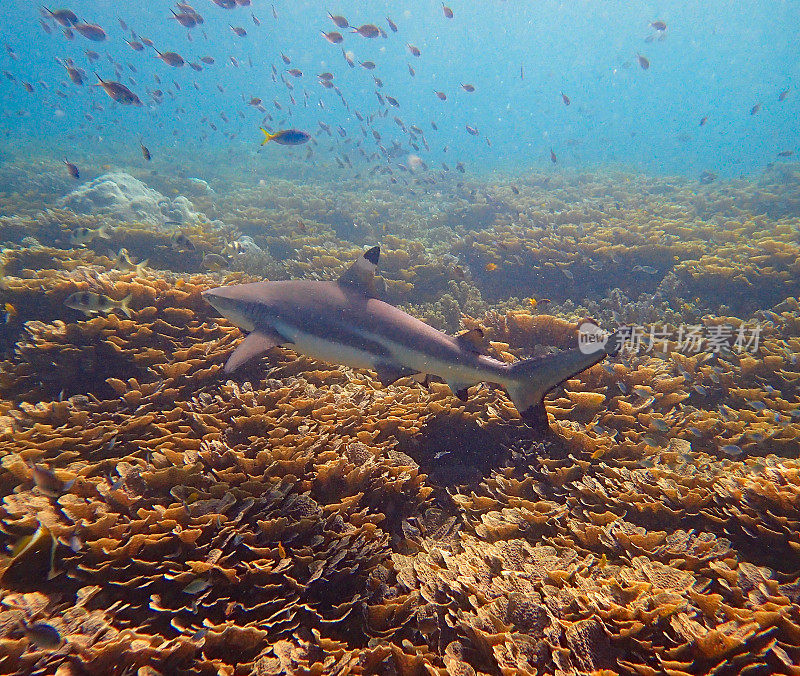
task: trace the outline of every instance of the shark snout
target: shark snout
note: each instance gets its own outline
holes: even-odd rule
[[[252,317],[248,316],[248,304],[240,299],[236,297],[236,287],[219,287],[202,291],[202,297],[222,315],[237,326],[247,331],[252,331],[254,327],[254,323]]]

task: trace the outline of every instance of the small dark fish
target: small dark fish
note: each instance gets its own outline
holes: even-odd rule
[[[321,31],[322,35],[324,36],[326,40],[332,44],[339,44],[343,42],[343,37],[341,33],[334,31],[327,32]]]
[[[63,161],[65,165],[70,176],[75,179],[80,179],[80,171],[76,165],[64,159]]]
[[[253,20],[254,25],[259,26],[261,25],[260,20],[253,14],[251,14],[252,22]]]
[[[280,54],[281,58],[285,64],[289,65],[291,62],[291,61],[290,57],[289,57],[282,52]]]
[[[293,77],[294,77],[298,78],[303,76],[303,72],[300,69],[294,68],[286,71],[287,73]]]
[[[389,96],[385,96],[386,101],[391,105],[395,107],[399,107],[399,102],[393,97]]]
[[[407,46],[410,52],[413,56],[418,57],[422,54],[419,48],[407,42]]]
[[[463,90],[469,93],[474,93],[475,89],[474,85],[470,84],[465,84],[463,83],[460,85]]]
[[[161,59],[163,62],[172,67],[181,67],[186,63],[182,56],[175,52],[161,52],[156,49],[157,58]]]
[[[415,75],[415,71],[411,64],[407,64],[408,66],[408,70],[411,76],[414,77]]]
[[[699,126],[704,126],[706,123],[708,119],[708,116],[703,116],[700,121]]]
[[[377,37],[381,35],[380,29],[376,26],[372,24],[365,24],[357,28],[353,27],[353,31],[366,38],[373,38]]]
[[[50,497],[56,498],[70,491],[70,490],[77,480],[75,479],[65,482],[59,479],[51,469],[29,461],[28,465],[35,484],[41,492]]]
[[[794,151],[792,150],[786,150],[778,153],[778,157],[790,157],[794,155]]]
[[[71,27],[80,21],[77,16],[72,10],[66,9],[62,9],[50,10],[46,8],[42,8],[47,14],[49,16],[59,24],[64,27]]]
[[[176,232],[171,236],[170,241],[171,248],[177,251],[194,251],[196,247],[192,241],[182,232]]]
[[[442,3],[443,12],[445,17],[451,20],[454,16],[453,12],[451,8]]]
[[[386,19],[387,23],[392,31],[393,32],[397,32],[398,30],[397,26],[396,25],[391,19],[391,18],[387,16]]]
[[[132,105],[141,106],[142,103],[138,96],[127,87],[119,82],[111,81],[105,81],[97,75],[99,82],[97,86],[101,86],[109,97],[115,101],[124,105]]]
[[[264,135],[264,139],[261,144],[262,146],[271,141],[283,145],[287,145],[291,146],[304,144],[311,138],[310,134],[301,130],[293,129],[282,130],[274,133],[267,132],[265,128],[260,128]]]
[[[62,62],[59,58],[59,63],[65,68],[70,79],[74,84],[80,85],[84,85],[83,75],[82,71],[74,67],[68,62]]]
[[[550,149],[550,156],[551,162],[555,164],[557,162],[557,158],[553,150],[554,149]]]
[[[145,47],[144,46],[141,42],[134,40],[125,40],[125,41],[130,47],[136,51],[143,51]]]
[[[368,70],[374,70],[376,66],[375,62],[369,61],[362,61],[364,62],[359,62],[362,67]]]
[[[706,185],[712,183],[718,177],[715,173],[705,170],[700,174],[699,179],[699,183]]]
[[[434,91],[434,92],[437,97],[438,98],[443,101],[446,101],[447,97],[445,93],[440,91]]]
[[[152,157],[151,153],[147,147],[143,144],[141,140],[140,141],[140,145],[141,151],[143,156],[146,161],[151,161]]]
[[[213,65],[215,63],[215,59],[213,57],[209,56],[202,56],[204,57],[200,57],[200,61],[205,64],[209,65]]]
[[[479,131],[475,128],[469,125],[466,125],[466,131],[471,135],[475,136],[479,134]]]
[[[196,14],[184,12],[177,13],[173,10],[169,10],[173,13],[173,18],[182,26],[188,29],[195,27],[198,23]]]
[[[785,100],[788,96],[790,91],[790,88],[786,88],[779,93],[778,97],[778,101],[781,102]]]
[[[649,61],[646,57],[639,54],[637,54],[637,59],[640,66],[643,70],[645,70],[649,69],[650,65]]]
[[[520,79],[523,80],[524,80],[524,66],[521,65],[520,68]]]
[[[23,627],[25,634],[29,640],[36,644],[39,648],[43,649],[52,650],[58,648],[62,642],[62,637],[56,628],[47,623],[39,622],[29,625],[23,621]]]
[[[99,42],[107,39],[107,35],[103,28],[98,25],[80,22],[72,25],[72,29],[91,41]]]
[[[565,106],[569,106],[571,102],[570,98],[562,92],[561,93],[562,100]]]
[[[243,27],[237,26],[230,26],[230,27],[233,32],[233,33],[239,37],[246,37],[247,35],[247,31]]]
[[[130,303],[133,297],[131,293],[123,300],[117,301],[105,295],[86,291],[80,291],[72,294],[65,299],[64,304],[66,307],[80,311],[87,315],[100,314],[107,314],[115,309],[120,309],[129,317],[131,317]]]
[[[651,22],[650,26],[654,29],[658,31],[665,31],[667,27],[666,23],[662,20],[657,20],[652,22]]]
[[[750,116],[754,115],[759,112],[759,111],[761,107],[761,103],[756,103],[750,110]]]
[[[338,15],[334,15],[329,12],[328,11],[328,15],[332,22],[339,28],[348,28],[349,24],[348,20],[344,16]]]

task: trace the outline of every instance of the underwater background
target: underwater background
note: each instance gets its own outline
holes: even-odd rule
[[[800,672],[800,197],[797,2],[282,2],[223,0],[125,3],[81,0],[56,7],[4,0],[0,33],[0,674],[471,674],[792,675]],[[281,346],[230,375],[222,367],[244,335],[200,296],[210,288],[262,280],[335,279],[368,247],[380,245],[380,297],[449,335],[480,328],[486,353],[506,363],[576,347],[587,323],[626,330],[624,347],[547,395],[549,434],[533,433],[501,388],[481,383],[462,402],[445,383],[380,382],[375,373],[315,360]]]

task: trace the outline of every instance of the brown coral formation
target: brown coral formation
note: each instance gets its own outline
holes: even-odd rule
[[[729,189],[678,185],[668,194],[642,178],[622,190],[603,175],[541,185],[533,176],[515,193],[496,185],[492,204],[456,191],[425,221],[416,200],[375,188],[366,202],[277,184],[268,205],[258,207],[249,189],[202,206],[229,225],[186,228],[198,255],[182,257],[170,247],[170,234],[134,224],[77,250],[62,243],[78,227],[99,227],[99,221],[56,210],[0,219],[0,236],[18,242],[4,250],[1,300],[16,309],[3,336],[0,370],[0,544],[0,673],[368,674],[798,674],[800,661],[800,402],[800,309],[796,286],[797,243],[784,215],[763,216],[785,199],[777,189],[733,201]],[[649,322],[655,310],[670,337],[655,347],[609,360],[572,379],[548,398],[552,436],[533,440],[503,392],[482,384],[462,403],[442,383],[423,388],[408,378],[385,388],[373,376],[276,350],[229,381],[221,368],[241,335],[201,300],[202,289],[257,278],[240,267],[201,273],[202,254],[222,254],[239,235],[249,235],[276,260],[275,276],[333,277],[360,251],[361,237],[381,238],[386,295],[442,328],[483,327],[489,353],[507,361],[573,345],[581,318]],[[745,328],[761,327],[758,349],[692,353],[673,339],[680,323]],[[64,298],[81,289],[131,300],[132,317],[116,312],[89,317],[63,307]],[[121,246],[153,264],[143,270],[117,270],[111,254]],[[57,648],[41,646],[29,628],[47,622],[62,638]],[[388,234],[384,222],[403,212],[410,215]],[[613,267],[615,293],[600,289]],[[429,247],[421,243],[426,227],[437,234]],[[552,298],[533,308],[526,297]]]

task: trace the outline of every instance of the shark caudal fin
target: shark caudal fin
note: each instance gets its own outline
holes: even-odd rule
[[[533,428],[544,433],[548,428],[548,420],[543,401],[548,392],[570,378],[598,363],[608,355],[616,353],[620,344],[619,332],[611,335],[603,346],[595,346],[595,350],[573,348],[531,359],[522,360],[510,365],[510,377],[506,387],[508,394],[521,416]]]

